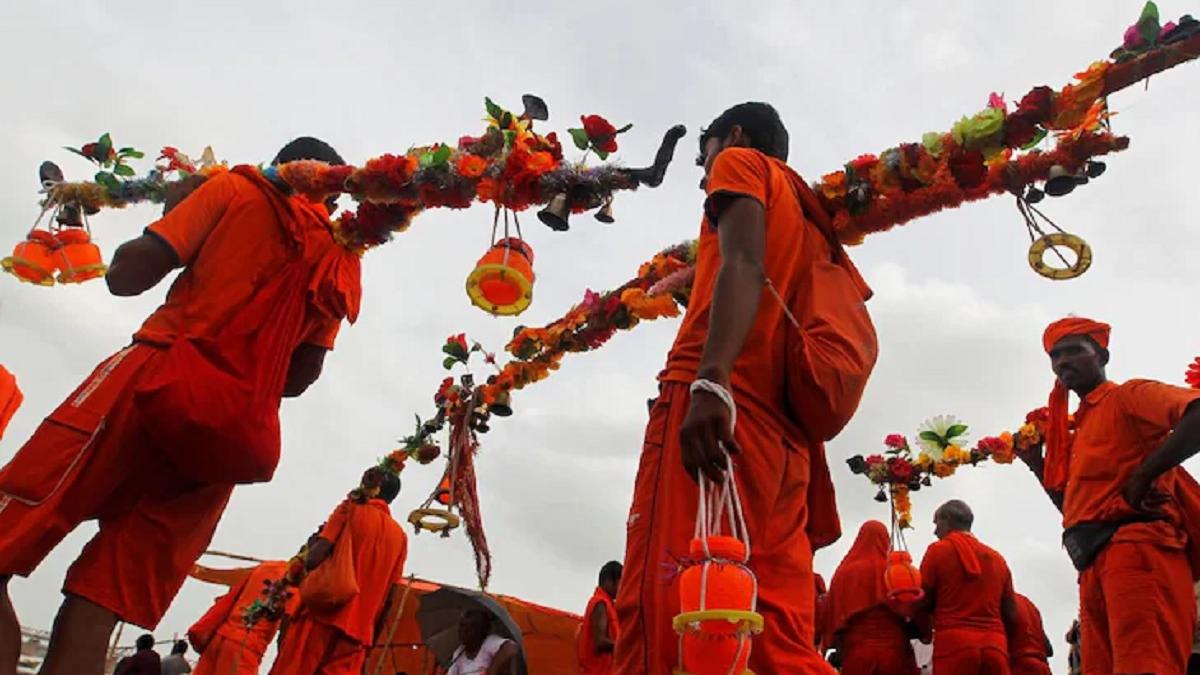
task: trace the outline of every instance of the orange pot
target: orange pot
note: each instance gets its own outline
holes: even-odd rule
[[[57,265],[60,270],[58,277],[59,283],[80,283],[103,276],[107,270],[99,248],[92,242],[88,232],[80,228],[67,228],[58,232],[57,239],[61,246],[56,252]]]
[[[451,504],[450,481],[448,476],[444,476],[442,480],[439,484],[436,493],[435,500],[444,506],[448,506]]]
[[[466,289],[473,305],[495,315],[516,315],[524,311],[531,304],[533,283],[535,279],[532,266],[534,256],[531,247],[520,238],[505,238],[494,244],[490,250],[481,257],[466,281]]]
[[[705,610],[730,610],[749,613],[754,610],[756,587],[752,574],[739,563],[747,552],[744,543],[733,537],[711,536],[707,538],[709,556],[705,555],[704,542],[696,538],[690,543],[689,554],[692,559],[705,561],[686,569],[680,577],[680,606],[683,613]],[[723,619],[697,621],[694,628],[681,635],[684,670],[695,675],[725,675],[730,672],[741,673],[747,669],[751,646],[750,637],[740,622]]]
[[[25,241],[16,245],[11,256],[0,260],[0,267],[25,282],[46,286],[54,285],[54,273],[57,268],[57,258],[56,253],[59,243],[51,232],[44,230],[32,230]]]
[[[909,603],[917,601],[923,597],[920,572],[913,564],[911,556],[907,551],[890,551],[888,558],[888,563],[885,571],[884,580],[889,599],[901,603]]]

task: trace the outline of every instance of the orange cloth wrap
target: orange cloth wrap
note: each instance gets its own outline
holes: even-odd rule
[[[977,673],[1008,673],[1007,631],[1001,617],[1004,597],[1013,595],[1011,574],[1006,563],[1000,554],[980,542],[968,532],[953,532],[930,546],[926,551],[921,564],[922,582],[926,592],[933,599],[934,657],[934,672],[970,675]]]
[[[242,618],[246,609],[262,595],[266,581],[280,578],[287,569],[287,562],[271,561],[257,565],[247,577],[214,603],[210,610],[188,630],[188,639],[201,655],[193,675],[257,674],[264,654],[277,633],[279,622],[262,619],[247,629]],[[285,607],[285,614],[293,614],[299,603],[298,594],[293,594]],[[210,636],[210,640],[205,646],[204,639]]]
[[[367,654],[364,645],[348,637],[336,628],[313,619],[311,615],[303,614],[289,625],[283,643],[268,675],[362,675]]]
[[[1015,675],[1050,675],[1051,671],[1048,664],[1047,641],[1040,612],[1030,599],[1020,594],[1014,593],[1017,612],[1017,623],[1009,638],[1010,671]]]
[[[0,366],[0,438],[2,438],[7,425],[23,401],[23,396],[14,376],[2,366]]]
[[[855,616],[886,603],[886,590],[884,579],[890,540],[887,528],[881,521],[869,520],[862,525],[854,543],[834,573],[826,603],[828,610],[825,644],[834,646],[838,632],[842,631]]]
[[[1043,476],[1043,484],[1051,490],[1063,491],[1066,486],[1068,469],[1070,462],[1070,441],[1068,405],[1068,392],[1065,386],[1056,381],[1049,399],[1049,417],[1045,440],[1046,454]],[[1080,335],[1089,337],[1103,348],[1107,349],[1112,328],[1107,324],[1080,317],[1067,317],[1051,324],[1044,330],[1043,345],[1046,352],[1050,353],[1054,346],[1066,337]]]
[[[577,643],[579,670],[579,675],[608,675],[612,672],[613,656],[611,652],[601,653],[596,652],[591,620],[593,612],[597,606],[603,606],[608,620],[607,636],[614,641],[619,634],[618,619],[614,602],[603,589],[597,588],[585,609]]]

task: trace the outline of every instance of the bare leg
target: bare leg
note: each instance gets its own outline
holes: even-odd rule
[[[47,656],[40,670],[40,675],[103,675],[109,639],[118,619],[113,612],[79,596],[67,595],[54,622]]]
[[[10,576],[6,575],[0,575],[0,675],[15,675],[20,653],[21,642],[20,625],[13,606],[9,597],[7,588]]]

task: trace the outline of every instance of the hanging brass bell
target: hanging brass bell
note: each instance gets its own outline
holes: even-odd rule
[[[1092,178],[1096,178],[1102,175],[1106,169],[1106,163],[1099,161],[1088,161],[1086,165],[1086,174]]]
[[[569,229],[568,220],[570,213],[568,198],[566,193],[560,193],[552,198],[544,209],[539,212],[538,216],[541,221],[551,229],[557,231],[565,231]]]
[[[1035,186],[1029,186],[1026,192],[1025,197],[1026,202],[1032,204],[1038,203],[1044,199],[1045,193]]]
[[[1067,195],[1074,190],[1077,184],[1075,175],[1070,173],[1066,168],[1060,165],[1053,165],[1050,170],[1048,179],[1044,187],[1044,192],[1048,195],[1056,197]]]
[[[493,402],[488,405],[488,411],[493,415],[500,417],[508,417],[512,415],[513,411],[511,407],[511,396],[509,392],[505,391],[497,393]]]
[[[605,201],[602,207],[595,214],[595,219],[601,223],[610,224],[615,222],[612,206],[613,202],[613,197],[610,195]]]

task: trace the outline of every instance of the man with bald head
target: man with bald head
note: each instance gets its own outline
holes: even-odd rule
[[[1057,380],[1050,399],[1044,458],[1040,446],[1021,453],[1021,459],[1031,468],[1063,515],[1064,545],[1080,573],[1081,653],[1084,673],[1183,673],[1190,653],[1196,609],[1192,600],[1192,583],[1200,569],[1200,486],[1179,465],[1200,450],[1200,391],[1137,379],[1120,384],[1106,380],[1110,326],[1089,319],[1070,317],[1049,325],[1042,340]],[[1068,413],[1068,392],[1074,392],[1081,400],[1072,425]]]
[[[979,542],[971,532],[974,516],[968,505],[960,500],[950,500],[937,509],[934,517],[935,533],[939,540],[927,549],[921,564],[922,585],[925,594],[922,610],[932,614],[934,635],[933,672],[959,675],[1008,675],[1007,633],[1017,617],[1011,574],[1006,563],[999,553]]]

